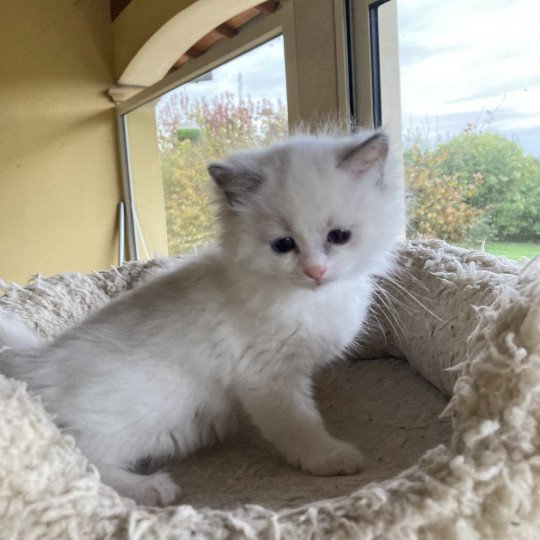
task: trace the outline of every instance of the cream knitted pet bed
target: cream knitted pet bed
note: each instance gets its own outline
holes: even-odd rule
[[[97,472],[76,449],[72,439],[61,434],[38,401],[27,394],[23,384],[0,376],[0,538],[344,538],[433,539],[540,538],[540,259],[521,267],[504,259],[454,248],[440,242],[415,241],[402,244],[397,277],[382,282],[362,350],[355,356],[376,359],[348,363],[319,375],[317,399],[330,430],[356,443],[367,455],[367,471],[351,477],[317,478],[288,467],[259,437],[248,421],[237,438],[187,458],[174,469],[186,495],[183,505],[164,509],[139,507],[100,483]],[[129,263],[118,269],[89,275],[71,274],[36,280],[25,287],[4,284],[0,307],[17,315],[44,335],[52,336],[148,275],[173,263],[164,259],[142,263]],[[446,407],[444,419],[437,416]]]

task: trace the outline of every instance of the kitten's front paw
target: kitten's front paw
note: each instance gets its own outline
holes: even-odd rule
[[[166,506],[175,502],[181,496],[181,489],[174,481],[166,471],[160,471],[146,476],[142,476],[138,483],[134,486],[132,496],[138,503],[148,506]]]
[[[330,447],[326,447],[324,451],[319,451],[304,458],[301,463],[302,469],[315,475],[322,476],[350,475],[362,471],[364,464],[364,459],[362,453],[352,444],[340,441],[336,441],[334,445]]]

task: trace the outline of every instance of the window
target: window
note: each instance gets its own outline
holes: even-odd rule
[[[381,85],[380,98],[383,124],[401,124],[405,179],[410,201],[410,235],[442,238],[450,242],[514,258],[531,257],[540,252],[540,66],[537,58],[540,42],[537,22],[540,18],[540,4],[533,0],[476,1],[410,0],[399,2],[392,0],[373,4],[377,11]],[[400,100],[396,101],[394,86],[399,88]],[[400,104],[401,114],[396,113],[396,103]],[[399,70],[394,69],[399,59]]]
[[[214,237],[210,200],[211,183],[206,170],[208,162],[221,159],[230,152],[242,148],[268,145],[285,138],[288,133],[283,37],[280,35],[185,83],[127,114],[126,123],[131,150],[130,155],[136,223],[135,227],[141,255],[149,259],[157,251],[174,255],[189,252],[210,242]],[[155,139],[149,145],[148,136],[150,131]]]

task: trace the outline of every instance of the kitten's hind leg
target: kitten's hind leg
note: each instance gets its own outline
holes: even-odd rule
[[[143,475],[128,471],[116,465],[110,464],[97,464],[103,482],[118,491],[120,495],[134,499],[138,503],[149,506],[163,506],[172,504],[181,495],[181,489],[173,480],[167,472],[161,471],[147,475]]]

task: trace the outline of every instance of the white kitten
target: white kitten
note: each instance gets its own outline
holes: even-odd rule
[[[326,430],[312,398],[312,374],[342,354],[361,329],[373,288],[373,276],[388,270],[392,245],[405,224],[401,182],[387,172],[388,139],[382,132],[369,132],[349,137],[299,136],[269,149],[237,153],[224,162],[209,165],[209,171],[218,187],[220,235],[217,247],[187,259],[178,269],[165,273],[117,299],[53,341],[41,344],[26,330],[27,347],[21,349],[25,332],[18,323],[0,317],[0,339],[11,348],[0,355],[0,372],[27,381],[29,389],[40,394],[47,409],[54,414],[60,428],[74,436],[84,455],[100,469],[103,480],[121,493],[145,504],[171,504],[180,490],[165,471],[143,476],[132,471],[140,459],[185,455],[234,431],[236,405],[240,403],[266,438],[284,455],[288,462],[316,475],[352,474],[361,469],[363,456],[352,444],[335,439]]]

